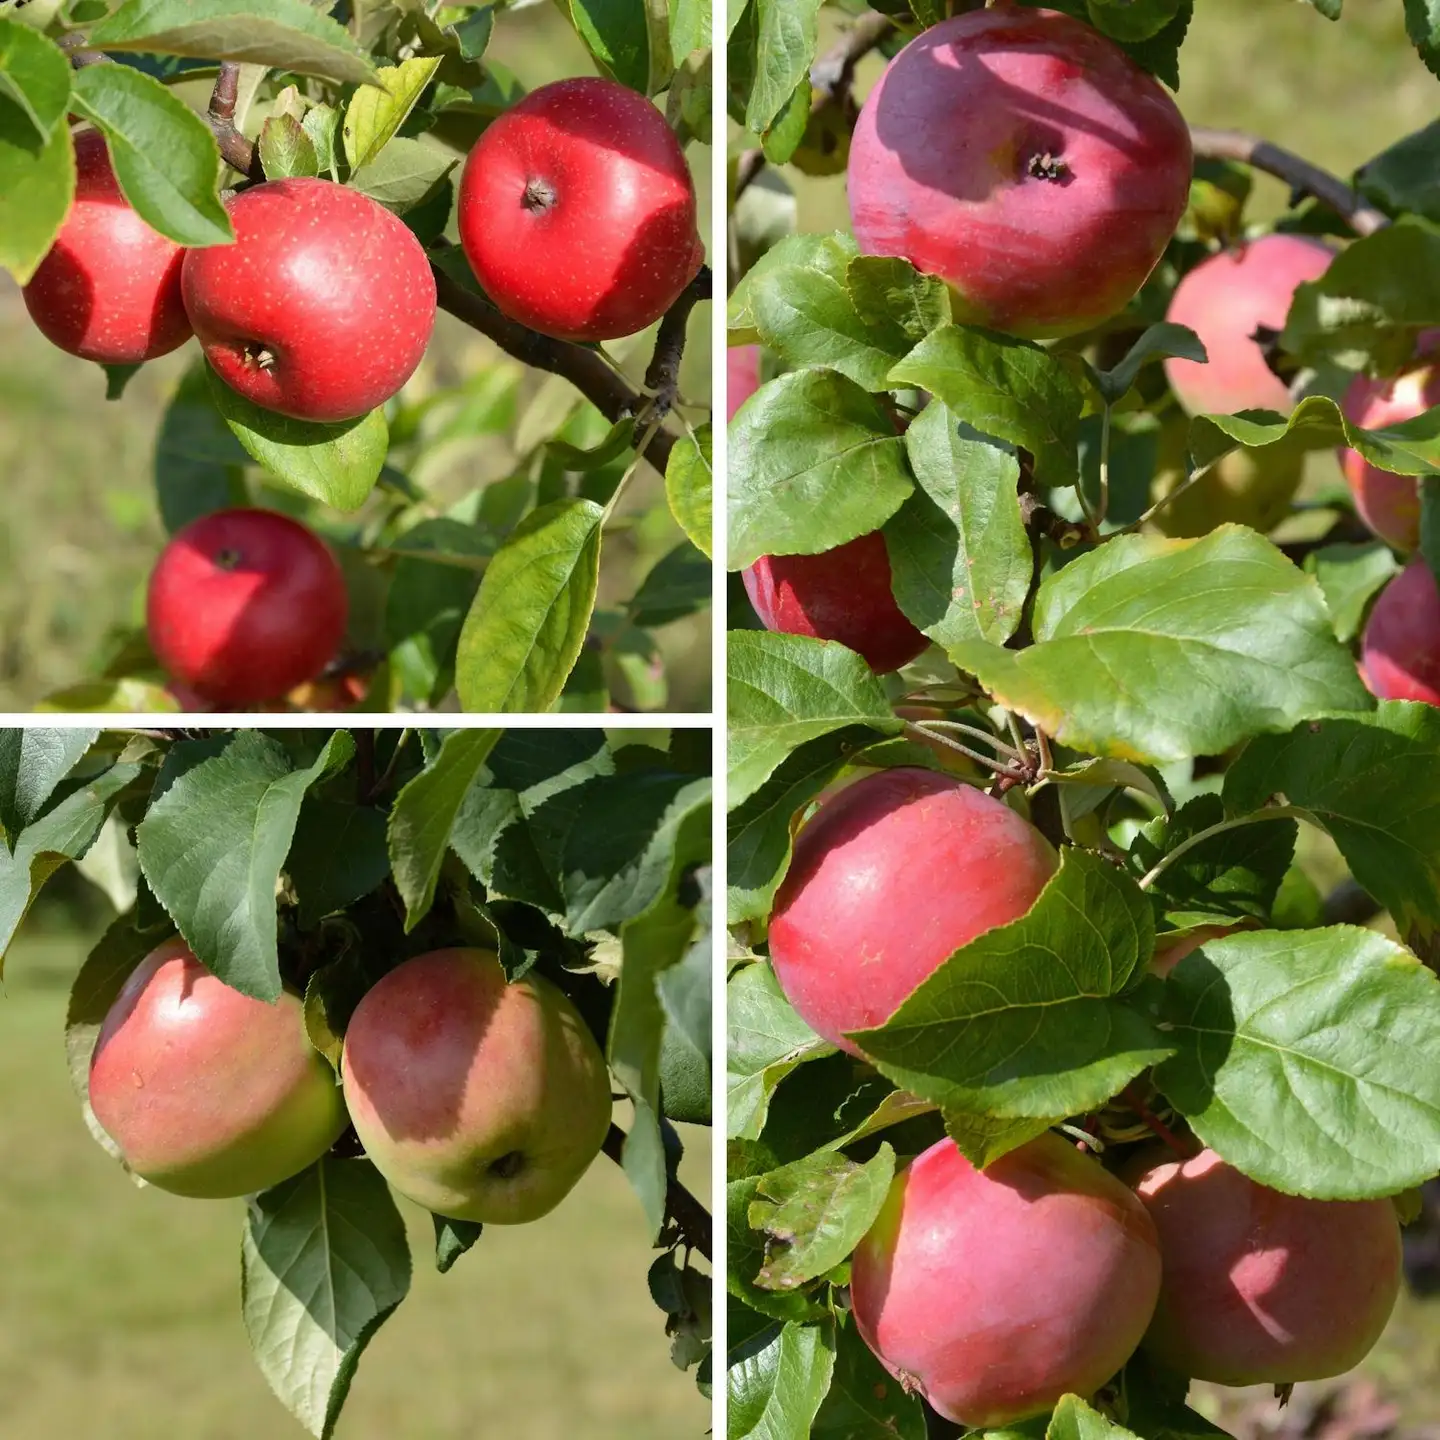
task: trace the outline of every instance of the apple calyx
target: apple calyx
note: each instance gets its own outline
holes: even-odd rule
[[[558,199],[557,191],[551,183],[538,176],[528,180],[522,196],[522,206],[532,212],[542,212],[553,208]]]

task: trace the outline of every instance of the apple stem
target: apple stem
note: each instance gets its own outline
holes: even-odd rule
[[[1134,1112],[1138,1119],[1182,1161],[1192,1159],[1198,1152],[1196,1145],[1183,1140],[1153,1113],[1132,1084],[1123,1091],[1120,1098]]]
[[[667,1169],[666,1213],[676,1225],[686,1246],[699,1253],[708,1261],[712,1259],[712,1219],[706,1207]],[[623,1155],[627,1134],[612,1122],[602,1147],[603,1152],[616,1163],[623,1166]]]
[[[1251,814],[1212,825],[1190,836],[1173,850],[1164,855],[1138,882],[1140,890],[1148,890],[1158,877],[1189,851],[1217,835],[1251,824],[1269,820],[1306,818],[1307,812],[1298,807],[1281,805],[1264,808]]]

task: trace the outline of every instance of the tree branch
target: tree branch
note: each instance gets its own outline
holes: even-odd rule
[[[672,409],[678,396],[679,370],[683,356],[689,317],[695,305],[712,298],[712,273],[708,266],[703,265],[660,322],[651,361],[644,376],[644,387],[655,396],[648,421],[662,420]]]
[[[208,107],[207,119],[226,164],[251,180],[262,182],[265,178],[256,144],[238,130],[234,123],[240,67],[237,62],[222,62]]]
[[[711,1260],[712,1230],[711,1216],[704,1206],[672,1175],[667,1178],[666,1213],[676,1224],[686,1245],[699,1253],[707,1260]],[[621,1165],[626,1133],[612,1122],[602,1148],[604,1153],[616,1163]]]
[[[1192,126],[1191,133],[1193,149],[1196,157],[1237,161],[1274,176],[1289,184],[1296,193],[1311,195],[1340,215],[1358,236],[1367,236],[1388,225],[1389,218],[1363,201],[1351,186],[1336,176],[1273,143],[1243,132]]]

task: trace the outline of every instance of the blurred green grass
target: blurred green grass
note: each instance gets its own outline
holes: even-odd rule
[[[49,692],[95,675],[108,655],[107,635],[117,626],[141,627],[145,581],[165,537],[155,507],[151,468],[155,435],[167,399],[197,352],[194,343],[143,368],[119,403],[107,403],[101,369],[58,351],[34,330],[14,283],[0,274],[0,467],[6,503],[0,534],[0,710],[30,710]],[[642,464],[607,536],[600,604],[626,601],[655,561],[684,538],[666,510],[662,480]],[[504,14],[488,52],[531,88],[568,74],[593,73],[594,67],[570,27],[547,5]],[[711,614],[706,612],[655,631],[669,678],[668,710],[695,713],[710,709]],[[408,400],[505,360],[495,346],[443,313],[425,364],[405,393]],[[448,498],[505,475],[515,455],[503,441],[484,436],[448,450],[432,482]],[[704,400],[710,391],[709,305],[696,310],[681,381],[686,400]],[[710,236],[709,148],[693,145],[688,156],[699,190],[701,235]],[[637,382],[649,356],[648,336],[614,347]],[[529,371],[521,388],[521,416],[546,377]]]
[[[0,1004],[0,1175],[0,1434],[11,1440],[90,1434],[102,1440],[153,1440],[158,1434],[204,1440],[304,1437],[304,1430],[274,1398],[251,1360],[238,1306],[242,1202],[191,1202],[132,1184],[89,1137],[68,1080],[62,1037],[67,988],[88,945],[52,900],[10,950]],[[405,1205],[414,1259],[412,1293],[376,1335],[360,1364],[336,1440],[467,1440],[480,1434],[523,1440],[671,1440],[705,1433],[710,1411],[688,1374],[671,1366],[662,1314],[649,1299],[645,1275],[652,1258],[637,1200],[617,1167],[602,1157],[557,1211],[531,1227],[491,1227],[445,1277],[433,1269],[433,1230],[424,1211]],[[681,1177],[701,1197],[709,1188],[709,1131],[683,1126],[688,1150]],[[97,908],[68,886],[87,919]]]

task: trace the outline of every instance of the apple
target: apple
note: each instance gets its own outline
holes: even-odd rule
[[[731,348],[727,352],[727,421],[733,419],[740,405],[758,390],[760,383],[760,348],[757,344]]]
[[[1282,331],[1296,287],[1324,275],[1334,257],[1334,249],[1322,241],[1298,235],[1270,234],[1207,258],[1186,274],[1174,291],[1166,320],[1192,329],[1206,347],[1207,364],[1170,357],[1163,364],[1171,388],[1188,413],[1232,413],[1250,408],[1288,413],[1292,407],[1286,384],[1267,366],[1264,353],[1253,337],[1258,327]]]
[[[312,713],[336,713],[356,709],[368,698],[372,677],[351,673],[307,681],[294,688],[286,697],[287,702],[294,710]]]
[[[1345,448],[1338,451],[1341,468],[1363,521],[1376,535],[1406,554],[1419,549],[1421,516],[1419,487],[1416,477],[1395,474],[1368,463],[1356,450]],[[1426,361],[1390,379],[1372,379],[1360,374],[1350,385],[1341,403],[1346,418],[1362,428],[1375,429],[1409,420],[1440,403],[1440,365]],[[1422,335],[1422,354],[1434,349],[1440,337],[1432,332],[1427,341]]]
[[[568,340],[604,341],[636,332],[660,318],[680,296],[702,265],[704,249],[697,231],[695,188],[680,145],[659,110],[644,96],[607,78],[578,77],[545,84],[489,124],[465,162],[456,215],[463,249],[484,291],[506,315],[544,334]]]
[[[287,991],[273,1004],[250,998],[220,981],[177,936],[153,950],[127,979],[101,1026],[89,1068],[89,1099],[97,1121],[115,1142],[130,1169],[159,1188],[196,1199],[233,1197],[264,1190],[302,1171],[328,1151],[345,1127],[346,1113],[334,1071],[306,1038],[301,997]]]
[[[1336,1376],[1356,1365],[1376,1343],[1394,1307],[1401,1281],[1401,1242],[1395,1209],[1388,1199],[1353,1202],[1322,1201],[1283,1194],[1259,1184],[1207,1149],[1191,1160],[1163,1159],[1139,1178],[1134,1186],[1158,1233],[1162,1270],[1159,1302],[1142,1346],[1159,1364],[1184,1376],[1226,1385],[1287,1384]]]
[[[312,177],[274,180],[237,193],[226,206],[238,239],[234,245],[188,251],[182,270],[183,303],[209,363],[225,383],[257,406],[308,422],[341,422],[363,415],[393,397],[416,369],[430,340],[436,313],[436,286],[423,247],[400,219],[361,191]]]
[[[888,1370],[950,1421],[978,1429],[995,1429],[1050,1410],[1066,1392],[1089,1397],[1126,1363],[1150,1321],[1161,1285],[1161,1260],[1154,1227],[1141,1204],[1120,1181],[1055,1134],[1047,1132],[978,1171],[949,1138],[939,1141],[896,1175],[879,1216],[852,1257],[851,1301],[858,1332]]]
[[[87,129],[74,135],[76,186],[74,201],[53,245],[23,290],[24,303],[38,328],[53,344],[73,355],[106,364],[138,364],[174,350],[192,335],[181,295],[182,247],[146,225],[121,193],[101,132]]]
[[[956,16],[926,29],[897,54],[863,104],[852,140],[847,179],[853,231],[863,253],[904,257],[923,272],[944,278],[954,290],[954,319],[1030,338],[1062,336],[1089,328],[1123,309],[1154,268],[1187,205],[1193,158],[1188,128],[1168,94],[1115,44],[1088,25],[1053,11],[1001,6]]]
[[[352,1121],[369,1157],[396,1190],[438,1215],[496,1224],[528,1223],[550,1212],[574,1186],[599,1151],[610,1126],[612,1103],[606,1061],[581,1016],[560,990],[535,972],[509,984],[495,953],[481,949],[441,949],[409,959],[378,981],[359,1002],[344,1036],[342,1070]]]
[[[845,1034],[881,1025],[946,958],[985,931],[1015,921],[1030,908],[1056,869],[1056,855],[1039,831],[1001,802],[954,778],[918,768],[900,767],[869,775],[828,798],[798,833],[791,865],[778,892],[768,930],[770,960],[780,986],[798,1013],[817,1033],[854,1056],[862,1053]]]
[[[1257,928],[1258,922],[1247,919],[1225,924],[1201,925],[1173,941],[1164,933],[1156,936],[1156,947],[1149,966],[1150,973],[1162,978],[1166,978],[1184,958],[1210,942],[1250,928]]]
[[[874,672],[885,673],[899,669],[922,653],[931,642],[902,612],[892,592],[892,573],[882,533],[875,531],[833,549],[816,555],[763,556],[743,572],[743,584],[761,622],[768,630],[840,642],[863,656]]]
[[[1418,701],[1440,706],[1440,595],[1434,577],[1422,557],[1416,556],[1385,586],[1372,609],[1362,635],[1360,673],[1365,685],[1377,698]]]
[[[346,586],[338,564],[324,543],[304,526],[284,515],[259,509],[231,509],[207,514],[181,529],[164,548],[151,575],[147,595],[147,629],[152,650],[171,679],[217,708],[237,709],[280,698],[295,687],[316,678],[335,655],[345,633],[348,610]]]

